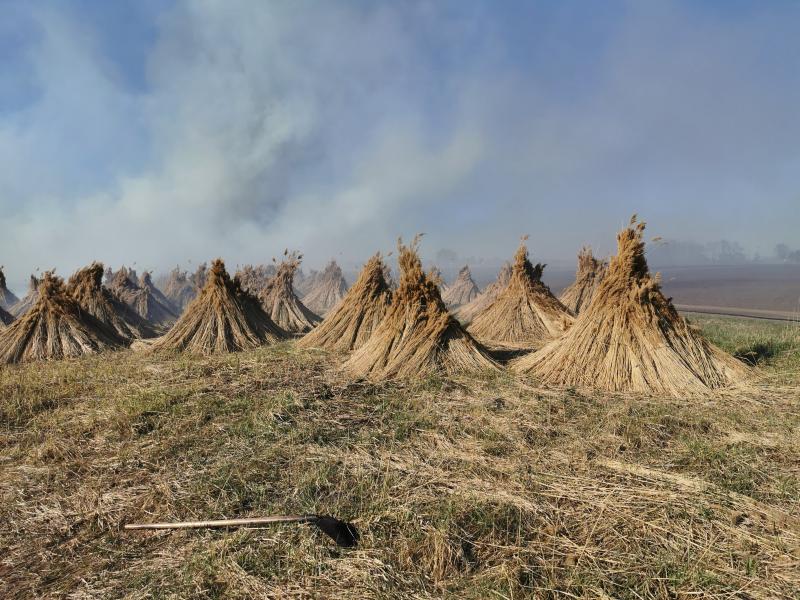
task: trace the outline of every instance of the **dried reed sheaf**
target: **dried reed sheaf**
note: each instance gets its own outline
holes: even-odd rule
[[[127,342],[131,342],[135,339],[149,338],[157,336],[156,328],[102,284],[104,273],[103,264],[95,262],[91,265],[76,272],[69,280],[67,286],[67,293],[74,298],[81,308],[102,323],[116,332],[118,336]]]
[[[607,271],[608,261],[594,257],[591,248],[583,247],[578,255],[578,267],[575,281],[563,291],[559,298],[562,303],[576,315],[589,305],[592,297]]]
[[[271,279],[276,273],[276,267],[273,265],[255,265],[247,264],[237,270],[235,277],[240,283],[243,289],[256,296],[262,293]]]
[[[104,278],[103,282],[106,287],[110,287],[112,283],[115,274],[112,268],[109,265],[105,270],[104,274]]]
[[[8,289],[5,274],[2,266],[0,266],[0,309],[9,309],[14,305],[19,302],[19,298]]]
[[[115,273],[110,288],[115,294],[138,313],[142,317],[157,326],[168,326],[175,322],[177,315],[174,309],[163,302],[154,294],[152,289],[141,287],[136,281],[134,270],[123,267]]]
[[[32,308],[38,299],[39,291],[40,279],[34,275],[30,275],[28,290],[25,296],[7,310],[14,318],[18,318]]]
[[[14,321],[14,316],[1,307],[0,308],[0,329],[3,329]]]
[[[398,243],[401,274],[398,288],[394,294],[386,316],[366,343],[356,350],[346,364],[347,369],[358,376],[374,380],[401,378],[416,378],[436,373],[454,373],[498,368],[484,348],[472,338],[448,312],[441,298],[438,286],[423,270],[417,251],[419,236],[408,246]]]
[[[454,311],[454,315],[462,324],[467,325],[479,314],[488,308],[506,288],[511,278],[512,270],[512,265],[507,261],[501,268],[495,281],[486,287],[475,299]]]
[[[126,343],[116,333],[86,312],[66,291],[63,280],[47,271],[40,282],[36,301],[28,311],[0,333],[0,364],[57,359],[79,356],[122,347]]]
[[[199,264],[194,274],[190,275],[190,280],[194,285],[196,289],[197,293],[205,287],[207,274],[208,270],[206,262]]]
[[[541,346],[563,333],[573,321],[572,315],[553,295],[550,290],[540,279],[545,265],[541,264],[532,265],[528,257],[528,251],[524,239],[516,253],[510,280],[506,287],[486,309],[474,317],[468,328],[471,334],[485,344],[516,347],[534,347]]]
[[[169,274],[163,284],[163,290],[164,294],[170,301],[172,305],[182,312],[197,295],[199,291],[186,271],[176,266]]]
[[[568,332],[536,353],[521,358],[511,364],[516,371],[530,374],[545,384],[612,391],[648,393],[678,397],[700,395],[712,390],[742,383],[747,379],[749,370],[744,364],[707,342],[697,330],[678,314],[671,301],[662,294],[658,277],[651,277],[645,258],[644,223],[637,223],[634,216],[630,225],[618,234],[618,254],[611,259],[606,276],[599,285],[588,307],[582,311]]]
[[[165,336],[152,345],[153,350],[176,350],[205,355],[247,350],[284,339],[289,336],[274,323],[261,307],[256,297],[245,291],[237,280],[230,278],[221,259],[216,259],[207,273],[206,284],[199,294],[189,305],[181,317]]]
[[[442,294],[442,298],[448,308],[455,308],[469,303],[476,299],[480,292],[478,287],[472,278],[469,266],[465,265],[460,270],[456,279]]]
[[[343,299],[321,324],[302,338],[297,344],[301,347],[316,347],[340,351],[351,351],[361,347],[366,342],[383,319],[391,301],[392,292],[386,279],[386,267],[380,255],[376,254],[365,265],[356,282]]]
[[[293,288],[293,279],[302,257],[294,253],[286,252],[286,257],[278,267],[275,275],[270,281],[259,297],[266,312],[275,323],[290,334],[305,334],[321,322],[321,318],[302,303],[296,295]]]
[[[139,279],[139,287],[149,292],[158,302],[160,304],[168,308],[176,316],[179,314],[180,310],[155,284],[152,279],[152,273],[149,271],[144,271]]]
[[[307,274],[304,273],[302,269],[298,266],[294,274],[293,283],[293,288],[298,297],[302,297],[313,289],[320,274],[319,271],[313,269]]]
[[[428,279],[438,287],[440,291],[440,293],[444,293],[448,287],[445,282],[444,277],[440,269],[435,264],[429,268],[427,275]]]
[[[313,286],[307,294],[302,297],[303,304],[318,315],[324,315],[341,302],[347,292],[347,284],[343,276],[341,269],[335,260],[331,260],[322,272],[317,275]]]

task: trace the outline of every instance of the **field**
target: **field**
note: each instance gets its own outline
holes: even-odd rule
[[[797,319],[800,315],[800,265],[780,265],[730,266],[664,268],[662,272],[665,293],[675,298],[676,303],[690,305],[705,305],[770,310],[793,314]]]
[[[704,306],[775,312],[779,316],[789,316],[800,320],[800,265],[793,264],[765,265],[725,265],[682,267],[653,267],[653,272],[661,272],[664,294],[673,298],[676,304],[687,306]],[[556,295],[574,280],[574,269],[549,268],[545,270],[544,278]]]
[[[800,333],[796,324],[697,315],[692,318],[714,342],[759,366],[760,379],[752,390],[705,400],[673,400],[538,389],[534,383],[505,374],[376,385],[350,381],[338,371],[339,357],[296,349],[293,343],[215,358],[153,357],[128,351],[73,361],[0,368],[0,587],[3,598],[252,598],[256,597],[433,598],[788,598],[800,596]],[[362,535],[359,548],[344,551],[307,526],[286,525],[262,529],[147,533],[121,531],[124,522],[286,514],[326,512],[355,523]]]

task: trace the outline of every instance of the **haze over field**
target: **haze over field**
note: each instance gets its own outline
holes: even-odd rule
[[[465,598],[753,598],[794,598],[800,588],[800,107],[800,0],[0,0],[0,524],[0,598]]]
[[[547,2],[261,3],[246,1],[30,2],[3,2],[0,38],[4,75],[0,84],[0,256],[12,286],[21,292],[32,269],[57,267],[63,276],[94,259],[158,269],[224,256],[230,264],[263,261],[287,247],[301,249],[315,267],[335,255],[344,265],[361,263],[376,250],[392,250],[397,236],[428,232],[421,253],[430,260],[443,248],[459,257],[510,257],[520,234],[530,233],[533,255],[572,264],[579,246],[591,242],[602,253],[612,252],[615,233],[635,211],[650,223],[649,234],[698,245],[733,240],[748,254],[771,255],[780,241],[792,251],[800,247],[800,116],[800,42],[796,34],[800,5],[788,2],[603,2]]]

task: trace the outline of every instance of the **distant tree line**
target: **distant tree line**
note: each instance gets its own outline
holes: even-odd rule
[[[795,263],[800,263],[800,249],[792,249],[785,243],[776,244],[775,251],[775,255],[778,260],[782,262]]]
[[[800,264],[800,249],[794,249],[785,243],[778,243],[771,254],[764,255],[748,253],[741,243],[725,239],[705,243],[690,241],[655,239],[646,245],[648,262],[655,266],[726,265],[766,264],[785,263]],[[485,260],[479,257],[463,257],[450,248],[442,248],[435,253],[435,259],[428,266],[435,264],[443,271],[447,279],[452,277],[457,267],[467,264],[479,271]],[[499,266],[492,263],[492,270]]]
[[[664,240],[658,240],[648,246],[648,259],[652,264],[676,266],[685,265],[735,265],[739,264],[788,263],[800,264],[800,249],[792,249],[789,245],[782,243],[777,244],[771,256],[749,255],[739,242],[726,240],[704,243],[686,241]]]
[[[692,242],[688,241],[660,240],[648,246],[648,259],[652,264],[673,265],[723,265],[746,264],[754,261],[746,253],[741,244],[735,241],[723,240],[705,243]]]

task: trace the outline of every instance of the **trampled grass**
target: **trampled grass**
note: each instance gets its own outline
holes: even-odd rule
[[[198,359],[181,355],[156,357],[124,351],[70,361],[0,368],[0,521],[0,586],[4,598],[59,597],[92,598],[251,598],[256,597],[451,598],[790,598],[800,591],[800,349],[797,330],[759,320],[693,317],[714,342],[732,351],[767,345],[758,362],[761,379],[751,392],[689,400],[548,390],[503,371],[470,378],[431,377],[414,384],[355,382],[338,369],[342,359],[321,352],[297,350],[292,342],[243,353]],[[253,516],[309,512],[328,513],[355,523],[362,535],[358,549],[344,551],[306,525],[224,531],[124,532],[124,522]]]

